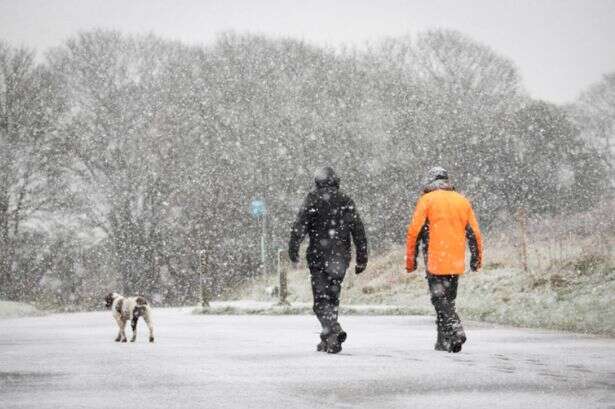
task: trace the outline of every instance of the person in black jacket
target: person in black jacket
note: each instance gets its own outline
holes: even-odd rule
[[[306,256],[311,275],[311,281],[314,300],[313,309],[322,327],[321,340],[316,350],[332,353],[338,353],[347,336],[338,322],[339,297],[343,280],[351,259],[351,235],[356,248],[356,274],[363,272],[366,268],[368,259],[367,242],[364,227],[353,200],[339,190],[339,179],[332,168],[326,166],[315,174],[315,189],[309,192],[300,210],[291,232],[289,247],[289,257],[294,264],[299,263],[299,249],[302,241],[308,234],[309,242]]]

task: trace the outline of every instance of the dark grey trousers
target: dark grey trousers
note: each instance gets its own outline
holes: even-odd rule
[[[448,340],[459,331],[463,331],[462,325],[459,317],[455,309],[455,302],[457,294],[458,282],[458,275],[433,275],[428,273],[426,278],[428,282],[431,296],[431,301],[435,309],[436,315],[436,322],[438,333]]]
[[[339,331],[338,314],[340,299],[341,286],[345,275],[345,268],[338,268],[332,271],[328,268],[310,268],[311,276],[311,282],[314,302],[313,310],[322,327],[321,335],[326,336],[332,331]]]

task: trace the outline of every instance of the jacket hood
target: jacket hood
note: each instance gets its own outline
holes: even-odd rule
[[[317,188],[339,188],[340,181],[334,170],[330,167],[323,167],[316,172],[314,178],[315,184]]]

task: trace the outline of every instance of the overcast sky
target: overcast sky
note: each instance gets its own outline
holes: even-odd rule
[[[295,37],[317,44],[336,45],[347,43],[358,45],[387,36],[410,34],[426,29],[440,27],[457,29],[512,59],[519,67],[526,87],[532,96],[560,103],[574,100],[582,89],[601,79],[602,74],[615,70],[615,0],[473,0],[405,0],[315,0],[223,0],[219,1],[201,0],[98,0],[0,0],[0,38],[14,45],[24,45],[41,51],[58,44],[77,31],[98,27],[113,28],[132,33],[154,32],[164,37],[195,43],[210,43],[218,32],[229,30]]]

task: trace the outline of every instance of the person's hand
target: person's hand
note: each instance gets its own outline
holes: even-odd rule
[[[357,264],[355,267],[355,273],[358,274],[362,273],[366,269],[367,265],[365,264]]]
[[[292,269],[296,270],[300,268],[300,263],[297,261],[292,261],[291,263]]]

